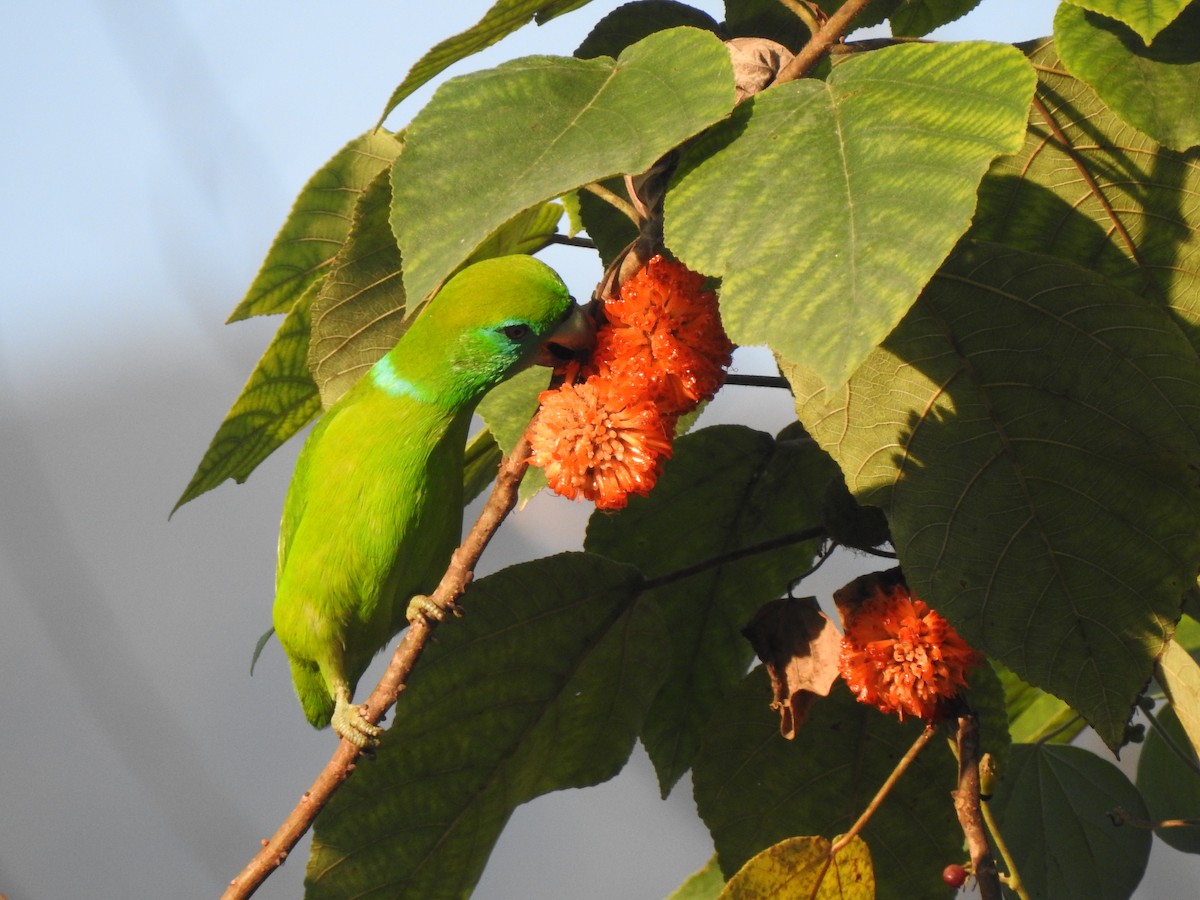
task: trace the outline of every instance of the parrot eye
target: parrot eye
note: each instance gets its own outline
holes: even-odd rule
[[[501,333],[510,340],[515,341],[521,341],[530,334],[530,327],[526,324],[512,324],[504,327],[500,329]]]

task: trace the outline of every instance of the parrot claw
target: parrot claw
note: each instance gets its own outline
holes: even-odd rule
[[[382,728],[367,721],[362,717],[359,706],[348,702],[347,698],[338,695],[331,719],[331,728],[342,738],[349,741],[361,750],[371,751],[380,743],[380,736],[383,732]]]
[[[431,623],[439,623],[445,620],[448,610],[436,603],[428,595],[415,595],[410,601],[406,611],[406,617],[410,624],[414,623],[422,618]],[[449,610],[457,616],[462,615],[458,608],[452,605]]]

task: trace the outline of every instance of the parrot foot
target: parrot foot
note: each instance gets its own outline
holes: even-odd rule
[[[424,619],[431,623],[439,623],[445,620],[448,611],[452,612],[457,616],[462,615],[458,607],[453,605],[448,609],[438,605],[428,595],[415,595],[410,601],[406,611],[406,617],[410,624],[414,623],[420,619]]]
[[[331,718],[331,727],[338,735],[363,750],[370,750],[378,745],[380,736],[383,732],[382,728],[367,721],[362,717],[359,706],[349,702],[349,690],[338,690],[335,697],[335,709]]]

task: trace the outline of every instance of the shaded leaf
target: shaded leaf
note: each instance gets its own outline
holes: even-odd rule
[[[607,266],[639,235],[638,228],[625,213],[606,200],[587,190],[580,190],[578,194],[582,224],[596,246],[602,265]],[[628,196],[622,178],[602,180],[601,185],[628,202]]]
[[[983,183],[971,236],[1059,257],[1103,275],[1134,292],[1170,305],[1195,347],[1200,348],[1200,205],[1193,199],[1200,194],[1200,152],[1174,153],[1125,125],[1088,86],[1065,71],[1051,40],[1044,40],[1026,47],[1039,79],[1024,148],[1015,156],[999,158]]]
[[[1176,714],[1195,751],[1200,752],[1200,666],[1182,645],[1172,639],[1162,654],[1157,667],[1157,675]]]
[[[795,53],[812,37],[801,19],[777,0],[726,0],[724,29],[730,38],[747,37],[765,37],[779,42]]]
[[[379,119],[380,124],[409,95],[451,65],[490,46],[529,23],[540,12],[561,5],[561,0],[498,0],[474,26],[435,45],[411,68],[401,83],[394,89]],[[572,6],[584,5],[574,2]]]
[[[651,580],[709,560],[726,560],[689,576],[662,582],[647,593],[662,608],[671,638],[672,661],[668,677],[656,699],[641,738],[658,774],[660,787],[665,795],[690,766],[714,706],[740,680],[752,658],[751,646],[740,633],[760,605],[781,595],[791,581],[808,571],[818,546],[811,530],[819,521],[819,502],[833,469],[828,459],[811,440],[775,442],[768,434],[728,424],[704,429],[678,439],[674,454],[648,497],[632,497],[627,508],[616,513],[596,512],[590,519],[584,547],[590,551],[635,565]],[[730,552],[777,540],[781,543],[742,559],[725,559]]]
[[[770,691],[765,672],[756,668],[724,700],[710,722],[692,774],[698,810],[712,833],[723,871],[730,875],[762,849],[793,835],[838,834],[847,831],[921,732],[924,724],[911,718],[903,723],[855,700],[842,683],[816,705],[794,742],[780,737],[775,716],[769,707]],[[924,748],[869,821],[862,836],[870,848],[879,900],[904,900],[930,896],[930,884],[937,884],[946,861],[961,856],[962,838],[949,794],[956,787],[957,767],[946,741],[933,740]]]
[[[968,689],[963,693],[967,704],[976,715],[979,725],[980,753],[990,755],[993,769],[1003,772],[1007,766],[1012,739],[1006,702],[1005,688],[992,666],[985,662],[970,671]]]
[[[721,900],[768,900],[772,898],[806,898],[810,900],[874,900],[875,889],[870,852],[866,844],[857,835],[834,856],[830,857],[831,841],[823,837],[791,837],[765,849],[749,860],[731,879],[721,896]]]
[[[1085,897],[1097,900],[1126,900],[1140,881],[1150,852],[1151,834],[1147,830],[1114,824],[1107,814],[1118,806],[1140,819],[1147,815],[1139,793],[1117,766],[1082,748],[1053,744],[1013,745],[1011,762],[990,805],[1022,879],[1033,898]]]
[[[317,820],[306,882],[309,899],[378,893],[393,898],[459,897],[469,895],[504,824],[516,806],[549,791],[595,784],[614,776],[627,760],[649,703],[664,671],[661,648],[667,637],[654,605],[634,601],[639,577],[631,568],[585,554],[565,554],[512,567],[473,584],[466,598],[471,614],[440,631],[437,642],[428,645],[373,763],[358,768]]]
[[[1123,22],[1140,35],[1147,44],[1154,40],[1156,35],[1176,18],[1188,4],[1190,0],[1071,0],[1071,4]]]
[[[619,7],[606,15],[596,24],[576,50],[574,56],[581,59],[590,59],[603,56],[616,58],[625,48],[654,33],[670,28],[687,26],[717,33],[720,26],[707,13],[675,0],[636,0]]]
[[[547,389],[551,377],[548,369],[535,367],[522,372],[490,391],[479,405],[477,412],[487,425],[501,453],[509,454],[522,436],[538,406],[538,398],[541,392]],[[531,466],[526,472],[519,489],[519,503],[523,505],[547,484],[544,470]]]
[[[958,19],[979,5],[980,0],[903,0],[889,16],[893,35],[918,37],[926,35],[940,26]]]
[[[725,879],[718,864],[715,855],[701,869],[694,873],[676,890],[669,895],[665,900],[716,900],[724,887]]]
[[[1200,761],[1173,709],[1168,705],[1156,713],[1158,723],[1166,733],[1166,739],[1156,728],[1148,731],[1138,759],[1137,786],[1148,808],[1150,820],[1156,822],[1174,819],[1195,819],[1200,813]],[[1200,825],[1156,828],[1155,834],[1175,849],[1192,854],[1200,853]],[[1187,762],[1180,754],[1186,754]]]
[[[464,505],[469,504],[492,484],[496,477],[498,468],[502,458],[502,453],[489,429],[484,428],[470,440],[465,450],[464,469]]]
[[[1200,143],[1200,5],[1194,4],[1159,35],[1149,49],[1130,28],[1102,15],[1085,11],[1070,3],[1063,3],[1056,14],[1054,28],[1058,50],[1069,72],[1091,85],[1108,107],[1129,124],[1171,149],[1185,150]]]
[[[318,286],[314,284],[288,314],[213,438],[190,482],[172,511],[230,478],[241,484],[261,462],[312,419],[321,409],[319,394],[306,366],[309,338],[309,306]]]
[[[387,221],[390,204],[390,185],[387,169],[381,170],[361,196],[349,233],[334,261],[329,276],[324,280],[313,304],[308,365],[321,392],[323,406],[328,409],[383,356],[393,348],[406,329],[401,256]]]
[[[387,169],[402,149],[401,139],[384,130],[372,130],[350,141],[312,176],[301,191],[245,296],[228,318],[230,322],[258,315],[288,312],[305,292],[325,274],[350,230],[352,214],[361,193],[379,172]]]
[[[1057,695],[1085,716],[1110,746],[1119,746],[1134,701],[1179,617],[1182,593],[1194,580],[1195,562],[1200,556],[1200,403],[1200,362],[1175,323],[1161,308],[1064,262],[991,245],[966,246],[947,263],[911,312],[841,391],[829,393],[801,365],[784,368],[796,392],[798,414],[814,438],[836,457],[859,500],[884,508],[909,585],[954,624],[971,645],[998,659],[1026,680]]]
[[[627,49],[618,60],[529,57],[449,81],[441,87],[407,130],[406,150],[393,170],[393,226],[405,258],[405,285],[411,297],[426,297],[500,224],[519,211],[590,182],[619,173],[639,173],[676,145],[726,114],[734,100],[729,56],[720,41],[707,32],[682,27],[656,33]]]
[[[1028,64],[1015,49],[995,44],[967,43],[939,45],[907,45],[861,54],[836,67],[826,83],[808,79],[776,85],[740,105],[729,120],[709,130],[684,153],[665,203],[666,244],[691,268],[722,279],[722,316],[729,335],[738,344],[767,344],[789,359],[801,359],[830,385],[839,386],[900,319],[971,221],[978,184],[992,158],[1019,148],[1034,79]]]

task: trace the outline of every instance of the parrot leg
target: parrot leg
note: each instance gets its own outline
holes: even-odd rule
[[[383,729],[366,721],[362,716],[358,706],[350,702],[351,694],[348,686],[344,683],[337,685],[335,692],[335,708],[331,718],[331,725],[335,733],[361,749],[372,748],[378,745]]]
[[[445,620],[448,611],[437,604],[427,595],[414,595],[410,601],[406,611],[406,617],[410,624],[423,618],[432,623],[439,623]],[[462,615],[458,608],[454,606],[450,608],[456,616]]]

